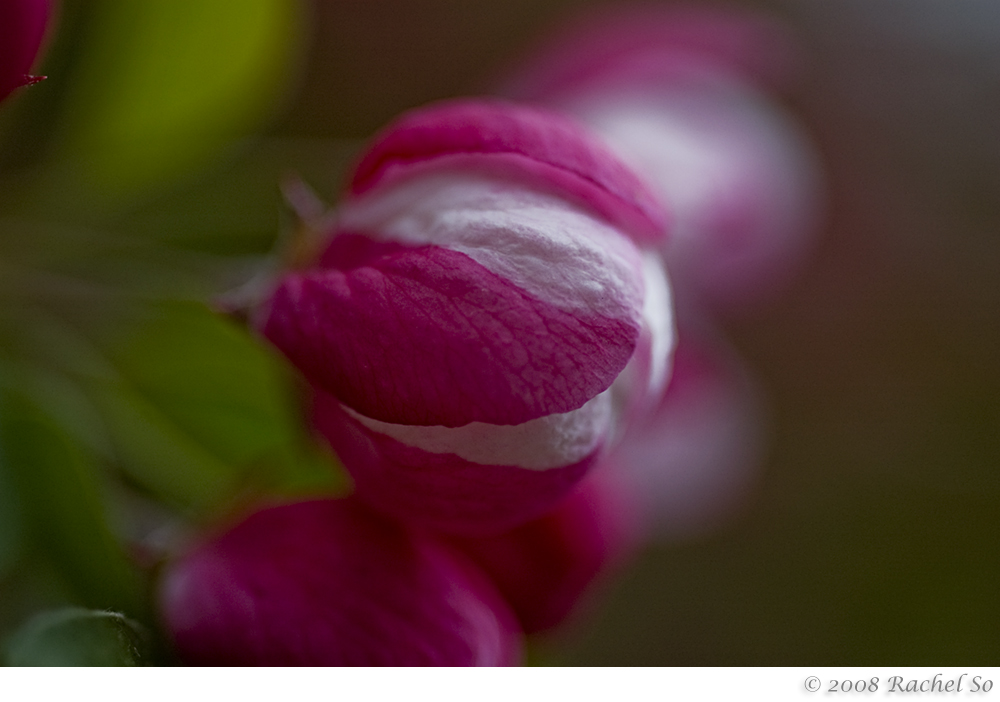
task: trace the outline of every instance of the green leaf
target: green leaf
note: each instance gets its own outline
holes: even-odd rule
[[[72,588],[80,602],[95,608],[112,608],[142,614],[144,605],[140,592],[139,579],[107,526],[98,478],[99,470],[90,455],[28,396],[19,390],[0,386],[0,458],[5,464],[20,497],[27,528]]]
[[[91,386],[90,393],[101,413],[117,455],[117,462],[122,471],[133,481],[158,497],[176,506],[203,511],[228,500],[238,490],[240,475],[236,467],[220,461],[126,383],[111,380],[97,382]]]
[[[20,336],[26,346],[23,352],[42,357],[81,386],[86,402],[54,382],[26,382],[39,373],[28,373],[26,363],[19,366],[17,387],[29,393],[70,432],[120,469],[133,484],[190,516],[198,516],[260,493],[302,494],[329,493],[345,489],[346,479],[330,455],[318,448],[305,432],[301,408],[289,390],[291,385],[285,362],[246,330],[195,302],[149,302],[136,305],[110,332],[95,333],[96,341],[56,318],[36,316]],[[94,425],[85,409],[97,415],[98,433]]]
[[[118,371],[161,411],[220,459],[229,463],[246,464],[281,452],[295,441],[295,430],[289,404],[277,370],[277,362],[261,343],[227,320],[197,302],[154,305],[149,318],[129,330],[123,344],[111,346],[109,352]]]
[[[0,362],[0,385],[14,386],[26,395],[67,433],[67,438],[85,447],[90,453],[100,453],[102,449],[103,429],[95,425],[96,413],[83,396],[78,387],[58,373],[44,371],[24,363]],[[27,535],[25,507],[14,465],[5,456],[0,444],[0,576],[17,560],[23,550]]]
[[[243,487],[277,491],[298,486],[330,490],[339,486],[336,469],[327,456],[319,456],[303,431],[303,412],[288,391],[290,383],[285,363],[263,342],[201,304],[177,302],[151,305],[148,318],[129,328],[123,339],[108,346],[108,353],[123,379],[167,422],[220,465],[230,466]]]
[[[63,149],[77,175],[76,181],[114,199],[143,191],[202,167],[224,149],[257,130],[275,109],[278,98],[289,90],[293,66],[299,53],[302,5],[299,0],[102,0],[93,3],[77,61],[74,85],[65,105],[66,132]]]
[[[139,624],[118,613],[107,611],[96,611],[77,608],[68,608],[38,614],[17,631],[6,647],[6,664],[12,666],[137,666],[149,664],[150,657],[147,632]]]

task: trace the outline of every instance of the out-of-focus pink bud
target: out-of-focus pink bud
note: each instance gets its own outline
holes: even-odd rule
[[[334,666],[511,665],[520,662],[522,637],[511,612],[481,572],[443,544],[380,517],[353,499],[303,502],[260,510],[230,530],[204,543],[169,565],[158,593],[162,616],[182,660],[190,665]]]
[[[582,15],[560,27],[529,55],[521,67],[507,76],[503,92],[530,100],[552,101],[591,89],[595,85],[626,81],[649,85],[673,77],[686,66],[698,72],[710,66],[738,76],[747,81],[780,89],[793,80],[799,62],[798,51],[785,26],[771,17],[736,7],[695,6],[680,4],[637,4],[627,7],[604,7]]]
[[[665,216],[642,182],[585,131],[558,115],[502,103],[468,101],[433,106],[407,114],[379,136],[360,162],[325,249],[311,269],[286,275],[257,316],[257,324],[318,389],[315,422],[354,477],[359,495],[394,516],[455,533],[496,533],[540,514],[569,490],[606,446],[618,415],[663,388],[672,344],[671,304],[661,263],[636,245],[664,235]]]
[[[753,489],[763,457],[764,439],[764,406],[762,396],[734,350],[702,320],[681,321],[671,379],[657,410],[643,421],[633,422],[608,462],[614,466],[608,475],[620,481],[650,536],[671,540],[703,535],[727,520],[743,505]]]
[[[620,566],[636,545],[639,524],[631,502],[622,491],[620,482],[612,480],[606,471],[599,469],[586,477],[573,492],[548,513],[502,534],[484,538],[457,538],[452,541],[489,575],[517,616],[525,632],[529,634],[552,629],[562,624],[583,606],[596,585]]]
[[[46,0],[0,0],[0,100],[4,99],[16,88],[40,79],[29,74],[40,48],[50,13],[50,2]]]
[[[601,134],[620,157],[647,179],[672,211],[672,238],[662,248],[674,286],[693,289],[718,310],[742,309],[782,287],[804,257],[820,217],[820,176],[813,149],[794,120],[757,88],[758,83],[781,84],[795,68],[795,52],[780,23],[741,11],[686,8],[642,7],[631,10],[604,11],[560,33],[515,75],[501,93],[573,114]]]

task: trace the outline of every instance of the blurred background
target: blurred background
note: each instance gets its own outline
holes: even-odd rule
[[[291,375],[272,354],[200,304],[253,278],[296,225],[283,206],[277,183],[293,172],[331,203],[353,155],[372,133],[401,111],[439,98],[484,93],[500,70],[560,20],[601,3],[578,0],[315,0],[309,4],[280,0],[65,0],[40,71],[50,78],[6,100],[0,113],[0,636],[9,637],[32,613],[67,602],[122,611],[149,622],[145,562],[157,556],[123,544],[168,542],[187,524],[209,523],[264,494],[341,490],[345,484],[303,435]],[[590,616],[538,648],[540,662],[577,665],[990,665],[1000,654],[1000,145],[1000,5],[990,0],[775,0],[747,4],[786,19],[802,43],[804,60],[796,87],[780,98],[814,138],[827,170],[828,217],[809,264],[776,303],[724,325],[767,395],[769,430],[766,459],[744,504],[715,529],[688,539],[650,545],[606,591]]]

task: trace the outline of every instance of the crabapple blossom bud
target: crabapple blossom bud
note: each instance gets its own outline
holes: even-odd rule
[[[618,481],[611,479],[610,471],[601,466],[584,478],[568,496],[546,514],[499,535],[480,538],[456,538],[452,541],[487,573],[516,614],[525,632],[530,634],[555,628],[579,611],[600,581],[614,571],[637,545],[639,523],[631,501]]]
[[[674,286],[695,289],[715,309],[727,311],[744,308],[782,286],[805,255],[818,221],[820,181],[815,153],[796,123],[757,86],[784,83],[796,63],[791,42],[778,23],[750,13],[707,9],[643,7],[600,13],[557,36],[511,80],[501,93],[569,113],[597,131],[624,161],[645,177],[672,212],[672,238],[662,248]]]
[[[381,517],[354,499],[309,501],[263,509],[169,564],[158,593],[162,617],[182,660],[191,665],[335,666],[514,665],[521,660],[521,634],[509,609],[486,578],[458,554],[441,543]]]
[[[736,352],[699,315],[681,316],[671,378],[657,409],[644,419],[631,423],[619,445],[608,460],[615,468],[609,472],[629,498],[648,535],[673,541],[702,535],[719,526],[745,503],[756,481],[764,447],[764,412],[762,395]]]
[[[46,0],[0,0],[0,100],[6,98],[14,89],[38,80],[29,73],[40,48],[50,13],[50,2]]]
[[[396,517],[456,533],[496,533],[540,514],[568,492],[610,441],[617,417],[657,394],[666,379],[673,335],[669,291],[659,260],[638,247],[665,235],[665,215],[640,180],[585,131],[559,115],[497,102],[463,101],[433,106],[407,114],[378,136],[358,166],[325,248],[312,267],[285,275],[255,319],[260,329],[302,372],[317,391],[315,422],[353,476],[359,496]]]

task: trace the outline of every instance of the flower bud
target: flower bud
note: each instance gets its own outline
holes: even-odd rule
[[[0,100],[4,99],[16,88],[39,80],[29,74],[40,48],[50,13],[50,4],[48,0],[0,0]]]
[[[223,666],[382,666],[490,666],[518,664],[521,654],[521,635],[508,608],[483,575],[443,544],[378,516],[353,499],[303,502],[260,510],[221,535],[204,542],[168,566],[159,591],[161,614],[181,659],[188,664]]]
[[[555,114],[493,102],[452,102],[408,113],[378,137],[360,162],[322,254],[311,268],[285,275],[257,317],[257,324],[317,388],[316,423],[355,479],[359,495],[395,517],[458,533],[495,533],[538,515],[560,498],[583,475],[609,441],[619,412],[640,402],[665,382],[672,339],[669,293],[660,264],[636,245],[663,236],[665,215],[638,178],[582,129]]]
[[[619,483],[601,466],[590,474],[564,499],[546,514],[499,535],[480,538],[457,538],[452,541],[489,575],[513,610],[525,632],[529,634],[553,629],[563,624],[586,605],[596,586],[622,563],[637,544],[639,524],[633,505]]]
[[[629,498],[645,531],[659,539],[678,540],[706,534],[731,517],[746,501],[756,481],[763,458],[764,436],[764,409],[761,393],[736,352],[701,319],[684,318],[680,325],[670,382],[655,411],[645,418],[630,424],[620,444],[609,458],[615,469],[609,472]]]
[[[672,238],[662,249],[674,286],[692,289],[715,308],[726,311],[743,308],[767,296],[785,282],[803,258],[819,220],[819,171],[813,149],[795,122],[757,86],[784,83],[796,65],[792,42],[779,23],[750,13],[707,9],[643,7],[637,9],[608,11],[581,22],[556,37],[515,75],[502,91],[505,95],[554,108],[576,117],[598,132],[621,158],[645,178],[672,211]]]

